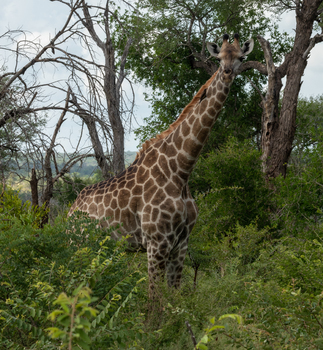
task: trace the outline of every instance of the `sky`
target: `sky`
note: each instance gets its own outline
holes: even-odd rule
[[[46,44],[61,28],[67,19],[68,13],[67,6],[57,2],[52,2],[48,0],[11,0],[3,4],[0,13],[0,35],[7,31],[8,29],[12,30],[19,29],[28,31],[28,38],[37,38],[41,43]],[[149,104],[144,99],[144,92],[148,90],[141,85],[135,85],[134,89],[136,93],[135,100],[135,114],[131,124],[132,130],[140,126],[143,122],[144,117],[149,116],[150,112]],[[76,124],[75,121],[68,121],[63,124],[64,128],[60,133],[60,141],[69,152],[73,151],[72,150],[70,139],[77,139],[77,135],[81,132],[81,128]],[[125,151],[137,151],[139,141],[135,139],[134,133],[130,130],[125,136]],[[63,78],[63,72],[53,71],[50,67],[42,74],[55,75],[55,79]],[[53,123],[49,122],[49,130],[53,129],[57,119],[57,114],[51,118]],[[126,93],[128,89],[128,96],[131,96],[130,90],[125,86]],[[57,101],[65,96],[57,96]],[[89,139],[83,143],[90,145]],[[2,64],[2,58],[0,55],[0,67]],[[11,62],[10,61],[5,64],[9,67]],[[5,41],[0,41],[1,45]]]
[[[9,29],[22,29],[31,32],[35,36],[39,37],[39,40],[46,42],[59,30],[66,19],[67,14],[67,10],[65,6],[57,2],[52,2],[48,0],[10,0],[2,3],[0,14],[0,35]],[[315,46],[311,53],[303,79],[303,83],[301,89],[301,96],[309,97],[323,94],[323,66],[322,62],[323,52],[323,43]],[[135,88],[136,94],[136,100],[135,117],[138,123],[133,122],[133,129],[143,123],[143,118],[149,116],[150,112],[149,104],[144,101],[143,94],[146,89],[138,84]],[[293,12],[282,15],[282,19],[279,23],[279,28],[292,35],[295,27],[295,17]],[[134,134],[131,132],[126,135],[125,150],[137,151],[138,141],[134,139]],[[0,65],[2,59],[0,56]]]

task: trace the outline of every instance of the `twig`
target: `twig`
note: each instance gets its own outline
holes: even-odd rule
[[[192,341],[194,346],[194,349],[198,349],[196,348],[197,342],[193,332],[191,328],[191,326],[188,321],[185,321],[185,323],[191,336]]]

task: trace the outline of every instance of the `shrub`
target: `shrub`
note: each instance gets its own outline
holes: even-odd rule
[[[1,221],[0,225],[0,230],[5,230],[6,226],[8,230],[11,226],[13,221],[17,220],[23,224],[29,224],[35,227],[40,227],[43,216],[47,213],[44,207],[39,207],[33,208],[29,200],[23,203],[19,196],[19,191],[16,191],[11,188],[7,186],[3,192],[0,185],[0,193],[3,193],[0,197],[0,217]]]
[[[190,186],[196,194],[198,204],[200,211],[200,218],[205,220],[207,218],[208,225],[212,226],[219,233],[227,231],[232,228],[238,223],[243,226],[248,225],[256,219],[260,228],[267,226],[269,223],[270,207],[270,200],[271,192],[266,185],[264,176],[262,172],[260,159],[261,153],[254,147],[250,141],[239,142],[234,138],[229,138],[228,142],[221,149],[208,154],[208,156],[200,159],[191,179]]]
[[[96,228],[99,223],[82,216],[66,221],[58,218],[54,225],[46,225],[42,230],[29,223],[24,223],[16,218],[12,218],[10,227],[0,227],[0,258],[1,274],[0,297],[0,347],[16,349],[41,349],[74,348],[79,345],[84,349],[97,349],[103,345],[106,349],[125,346],[135,346],[137,336],[141,336],[142,316],[135,311],[130,313],[127,320],[118,319],[121,310],[128,307],[136,293],[137,283],[141,282],[138,270],[128,268],[129,258],[125,252],[125,241],[116,242],[109,237],[111,229],[105,232]]]

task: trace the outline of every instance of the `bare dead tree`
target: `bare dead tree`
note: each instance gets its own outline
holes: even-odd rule
[[[125,65],[132,39],[127,37],[123,53],[118,57],[112,38],[113,25],[109,17],[117,15],[108,0],[105,7],[90,6],[83,0],[72,1],[68,2],[57,0],[69,9],[65,23],[62,27],[47,44],[43,45],[38,41],[29,39],[24,31],[9,31],[0,36],[0,49],[10,62],[16,62],[4,70],[0,76],[0,131],[9,135],[8,130],[14,125],[13,135],[24,134],[23,146],[17,142],[0,143],[0,152],[6,148],[8,164],[16,163],[15,173],[19,177],[30,182],[33,195],[33,206],[38,204],[38,187],[43,188],[42,201],[47,207],[53,194],[53,184],[71,170],[72,166],[90,156],[95,157],[105,179],[124,169],[124,132],[128,118],[133,114],[134,95],[131,83],[126,76]],[[71,120],[74,116],[76,122],[87,129],[93,152],[89,152],[88,146],[80,149],[81,139],[84,135],[83,130],[78,139],[72,140],[76,152],[67,153],[63,145],[56,141],[65,119]],[[44,131],[46,120],[45,112],[53,116],[58,112],[62,113],[57,121],[52,135]],[[65,78],[58,80],[40,77],[39,72],[45,73],[48,68],[65,72]],[[123,96],[123,84],[127,80],[132,98],[127,101]],[[67,160],[59,170],[56,160],[59,149]],[[23,168],[32,175],[29,179],[19,170]],[[98,32],[103,29],[105,39],[100,39]],[[4,170],[4,160],[1,158],[0,169]],[[79,50],[80,46],[89,54],[85,55]],[[52,168],[54,163],[56,172],[54,176]],[[62,98],[63,94],[68,97]]]
[[[104,152],[99,136],[97,129],[97,125],[95,116],[91,115],[89,111],[81,107],[79,103],[75,94],[71,90],[71,102],[75,107],[74,114],[78,115],[86,125],[89,133],[93,148],[96,160],[98,164],[101,169],[103,178],[107,179],[111,176],[112,172],[111,168],[108,163],[106,158]]]
[[[39,199],[38,188],[38,184],[39,178],[38,180],[35,168],[32,168],[31,171],[30,185],[31,191],[32,203],[32,207],[38,207],[39,205]]]
[[[124,170],[125,166],[124,155],[124,139],[126,118],[123,114],[122,107],[128,104],[122,95],[122,87],[127,75],[125,68],[126,61],[133,39],[127,36],[126,28],[123,33],[126,42],[122,54],[118,57],[118,52],[113,41],[113,35],[114,25],[111,21],[111,17],[118,21],[122,29],[122,23],[117,16],[115,10],[114,6],[111,1],[107,0],[104,6],[86,4],[86,1],[82,0],[79,8],[74,8],[72,0],[70,3],[60,0],[52,0],[66,4],[82,24],[83,27],[79,27],[77,32],[78,38],[82,44],[88,51],[91,57],[92,64],[96,64],[97,71],[94,73],[86,72],[91,94],[91,106],[83,107],[81,103],[84,99],[80,97],[76,98],[74,90],[74,101],[78,103],[77,113],[86,124],[89,130],[93,148],[97,150],[97,159],[100,165],[103,160],[97,138],[94,124],[99,123],[102,128],[107,134],[111,140],[112,156],[112,169],[107,170],[107,165],[101,166],[103,173],[116,174]],[[73,67],[73,76],[77,86],[80,86],[75,74],[78,69],[78,65],[79,58],[74,55],[71,59],[71,64]],[[134,94],[128,109],[131,116],[134,103]],[[106,115],[109,122],[109,131],[103,122]],[[104,34],[100,36],[100,30]],[[99,56],[97,50],[101,51]],[[81,93],[80,88],[77,93]]]
[[[28,173],[33,168],[32,181],[34,187],[37,181],[36,170],[42,162],[44,149],[48,142],[48,135],[42,131],[45,124],[45,116],[41,114],[48,111],[63,110],[62,102],[52,103],[48,96],[53,93],[47,90],[57,88],[54,82],[39,83],[38,71],[43,69],[46,62],[53,63],[57,59],[52,56],[55,45],[62,45],[69,37],[68,33],[74,25],[71,20],[73,15],[71,12],[61,30],[44,46],[36,40],[30,40],[22,30],[8,31],[0,36],[0,49],[4,56],[11,64],[5,69],[1,67],[3,74],[0,75],[0,103],[1,107],[0,118],[0,132],[3,136],[0,143],[1,161],[1,170],[8,166],[13,169],[13,163],[17,175],[22,178],[26,178],[19,171],[23,166]],[[79,1],[75,2],[75,7],[79,6]],[[37,198],[34,196],[34,204]]]
[[[287,165],[293,146],[296,128],[296,113],[298,97],[302,82],[302,77],[308,62],[309,54],[315,45],[323,41],[323,33],[321,25],[321,33],[313,34],[313,27],[315,23],[321,24],[322,16],[322,0],[306,0],[302,1],[288,2],[277,1],[276,5],[281,7],[286,10],[291,10],[295,11],[296,17],[296,26],[293,49],[287,53],[283,62],[280,66],[275,66],[269,41],[258,35],[258,40],[264,52],[266,64],[261,66],[258,62],[247,62],[241,67],[241,71],[253,68],[258,70],[262,73],[268,75],[268,85],[266,94],[263,98],[262,106],[263,110],[262,121],[262,151],[263,169],[268,179],[277,177],[279,175],[286,176]],[[282,79],[286,76],[286,83],[282,97],[281,108],[278,107],[282,85]]]

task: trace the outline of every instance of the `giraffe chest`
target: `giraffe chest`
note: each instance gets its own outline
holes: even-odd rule
[[[119,196],[107,196],[106,200],[110,200],[109,205],[105,208],[99,204],[98,207],[98,215],[100,219],[108,218],[105,225],[114,226],[121,223],[121,226],[114,233],[113,235],[116,240],[122,235],[130,235],[129,242],[133,248],[141,248],[146,249],[147,245],[147,240],[162,241],[166,236],[171,244],[175,244],[179,235],[183,230],[185,226],[192,221],[188,217],[191,212],[191,202],[187,203],[185,199],[180,196],[174,197],[169,195],[160,189],[157,189],[151,197],[151,201],[146,201],[147,197],[143,194],[129,197],[127,205],[123,205],[123,201],[119,199],[123,192],[120,190]]]
[[[196,219],[196,214],[192,208],[192,199],[189,194],[187,187],[182,185],[181,180],[174,175],[168,176],[159,168],[158,172],[153,165],[151,168],[143,167],[137,168],[136,171],[127,170],[124,176],[84,189],[75,204],[73,210],[78,209],[89,213],[91,218],[100,219],[102,226],[111,226],[122,225],[112,233],[113,238],[117,239],[121,236],[130,235],[129,241],[134,248],[146,248],[148,240],[152,239],[158,241],[168,236],[170,243],[175,242],[185,227],[191,224]]]

